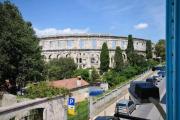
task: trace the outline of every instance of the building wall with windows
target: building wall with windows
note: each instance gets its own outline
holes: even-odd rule
[[[100,54],[102,45],[105,41],[107,44],[109,49],[110,59],[110,67],[113,67],[114,61],[114,56],[116,47],[119,46],[123,51],[123,57],[125,62],[127,60],[127,56],[125,52],[125,50],[127,47],[128,42],[127,37],[114,36],[108,35],[86,34],[82,34],[84,35],[61,35],[57,36],[41,37],[40,40],[40,46],[42,46],[42,54],[43,54],[46,61],[49,61],[50,59],[64,57],[70,57],[74,59],[75,63],[77,63],[79,68],[90,68],[92,67],[99,68],[100,64]],[[145,57],[146,45],[146,39],[134,38],[134,48],[139,54],[143,54]]]

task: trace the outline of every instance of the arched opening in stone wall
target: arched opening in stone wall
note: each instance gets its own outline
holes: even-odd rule
[[[97,55],[96,63],[99,63],[99,55],[97,53],[96,57]]]
[[[50,54],[48,58],[48,59],[52,59],[52,54]]]
[[[126,60],[126,55],[124,54],[122,54],[123,58],[123,60]]]
[[[57,57],[57,59],[61,58],[61,54],[58,54]]]
[[[35,109],[34,109],[27,111],[28,112],[24,115],[20,117],[18,116],[13,117],[8,120],[17,120],[15,119],[22,120],[43,120],[43,116],[44,108],[37,108]]]
[[[30,110],[30,112],[29,116],[26,116],[30,118],[27,120],[43,120],[43,114],[44,108],[35,108],[37,109]]]
[[[96,61],[94,57],[91,57],[91,63],[93,63],[91,64],[96,63]]]
[[[47,59],[45,55],[42,55],[43,59],[47,60],[45,59]]]
[[[70,54],[68,54],[67,53],[66,58],[70,57]]]
[[[82,63],[82,58],[79,58],[79,63]]]

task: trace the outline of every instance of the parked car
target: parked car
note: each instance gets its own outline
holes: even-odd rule
[[[154,79],[158,82],[159,82],[163,79],[162,78],[156,75],[152,77],[154,78],[152,79]]]
[[[159,76],[164,77],[165,77],[165,73],[166,75],[165,71],[159,71],[158,74]]]
[[[116,103],[115,112],[115,113],[129,115],[136,109],[136,106],[132,100],[120,100],[120,101]]]

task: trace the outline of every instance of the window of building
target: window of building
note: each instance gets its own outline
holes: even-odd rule
[[[65,41],[58,41],[58,48],[61,49],[65,48]]]
[[[83,67],[84,69],[86,65],[83,65]]]
[[[97,41],[96,40],[92,40],[92,48],[95,49],[96,49],[97,43]]]
[[[125,47],[125,41],[121,41],[120,44],[122,45],[120,45],[123,50]]]
[[[95,58],[93,58],[95,57],[91,58],[91,63],[95,63]]]
[[[115,41],[112,41],[112,49],[115,49],[116,45]]]
[[[82,63],[82,58],[79,58],[79,63]]]
[[[85,47],[85,41],[84,40],[80,40],[80,41],[79,45],[81,49]]]
[[[67,43],[67,48],[71,49],[73,45],[73,40],[68,40]]]

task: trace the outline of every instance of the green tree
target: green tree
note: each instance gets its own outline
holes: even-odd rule
[[[68,78],[72,77],[75,70],[76,70],[77,66],[74,62],[75,61],[71,58],[61,58],[57,59],[52,59],[52,60],[48,62],[47,66],[48,70],[48,79],[51,80],[58,80],[66,78]]]
[[[92,82],[97,82],[100,78],[100,76],[97,70],[93,67],[92,70],[91,76]]]
[[[28,22],[24,21],[20,12],[16,6],[8,1],[4,1],[6,2],[0,2],[0,55],[0,80],[1,84],[3,83],[5,79],[9,79],[12,85],[16,85],[16,81],[17,82],[25,85],[26,81],[32,81],[34,80],[39,81],[44,79],[44,62],[41,55],[41,49],[39,46],[39,41],[35,35],[35,33],[30,22]]]
[[[123,82],[127,79],[125,76],[121,75],[118,73],[112,70],[111,70],[107,72],[103,75],[103,81],[107,82],[111,88],[112,87],[117,86],[117,85],[122,83]]]
[[[103,43],[100,56],[100,72],[103,73],[108,71],[109,67],[109,52],[108,48],[107,43]]]
[[[127,57],[127,58],[130,64],[133,64],[132,59],[133,61],[134,48],[132,35],[128,35],[128,43],[126,51]]]
[[[142,55],[136,54],[136,52],[133,56],[133,61],[132,59],[133,66],[137,66],[146,67],[147,65],[147,63],[145,57]]]
[[[147,40],[149,41],[146,41],[146,57],[147,59],[151,59],[152,57],[152,45],[151,40]]]
[[[118,47],[120,46],[116,47],[114,59],[114,68],[117,72],[122,70],[124,66],[124,63],[122,55],[122,51],[120,47]]]
[[[162,39],[161,40],[160,39],[156,45],[155,44],[156,55],[157,57],[161,57],[163,61],[164,59],[165,61],[165,41],[166,40]]]
[[[74,71],[74,77],[80,76],[85,80],[89,82],[90,82],[89,77],[90,77],[89,74],[89,70],[87,69],[83,69],[81,68]]]

